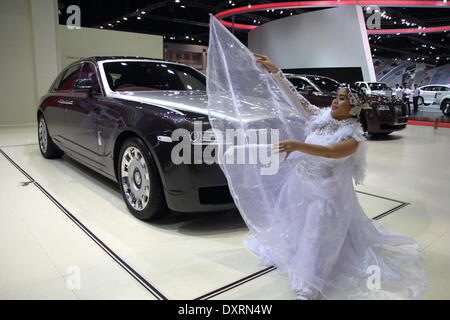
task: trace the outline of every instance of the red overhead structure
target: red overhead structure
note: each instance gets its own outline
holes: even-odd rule
[[[252,5],[225,10],[214,15],[216,18],[221,19],[239,14],[270,9],[283,9],[306,8],[314,8],[333,7],[345,5],[377,6],[384,7],[434,7],[449,8],[449,3],[445,0],[377,0],[325,0],[321,1],[298,1],[280,2]],[[367,30],[369,34],[385,34],[408,33],[435,32],[440,32],[450,30],[450,26],[438,26],[440,27],[421,28],[423,29],[414,28],[374,30]],[[219,21],[227,27],[231,27],[238,29],[251,30],[259,26],[255,25],[239,24],[222,20]]]

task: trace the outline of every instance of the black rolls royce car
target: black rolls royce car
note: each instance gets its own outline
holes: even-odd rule
[[[205,75],[193,68],[185,65],[155,59],[119,57],[91,57],[74,63],[64,69],[55,80],[49,91],[41,100],[37,115],[39,144],[42,155],[47,158],[56,158],[65,154],[107,177],[118,182],[126,205],[137,218],[147,220],[159,217],[169,209],[179,212],[196,212],[222,210],[235,208],[225,177],[218,164],[187,164],[175,165],[171,160],[171,151],[175,143],[171,139],[172,132],[180,127],[194,133],[194,121],[202,121],[205,130],[209,129]],[[203,146],[209,142],[199,141],[196,137],[191,143],[199,142]]]

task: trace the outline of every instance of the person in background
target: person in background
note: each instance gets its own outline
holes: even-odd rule
[[[413,98],[413,112],[416,113],[418,112],[418,102],[419,96],[421,92],[417,84],[414,84],[414,89],[412,90]]]
[[[405,82],[403,88],[404,86],[403,93],[403,102],[407,104],[408,114],[409,115],[411,115],[410,102],[411,89],[410,91],[409,86],[406,82]]]
[[[403,88],[398,84],[396,84],[396,86],[394,90],[395,96],[400,100],[402,100],[403,96]]]

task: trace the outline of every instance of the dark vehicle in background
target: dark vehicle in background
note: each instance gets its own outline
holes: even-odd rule
[[[64,153],[104,176],[118,182],[125,202],[130,211],[139,219],[148,220],[161,216],[169,209],[179,212],[197,212],[223,210],[235,208],[225,177],[218,164],[186,164],[174,165],[171,159],[171,151],[176,142],[172,141],[172,132],[179,128],[194,134],[194,121],[202,120],[203,130],[209,129],[205,75],[193,68],[185,65],[155,59],[118,57],[93,57],[78,61],[65,68],[56,79],[48,92],[42,99],[37,113],[39,145],[42,155],[47,158],[61,157]],[[214,140],[206,135],[192,136],[189,141],[193,148],[198,145],[203,148]]]
[[[370,109],[362,109],[360,116],[360,120],[364,130],[370,134],[388,134],[405,128],[407,124],[407,110],[405,104],[394,96],[390,95],[378,94],[373,93],[368,95],[370,100]],[[340,83],[328,77],[312,75],[304,75],[292,74],[286,73],[286,77],[295,87],[299,92],[313,104],[319,107],[329,107],[333,98],[340,85]]]

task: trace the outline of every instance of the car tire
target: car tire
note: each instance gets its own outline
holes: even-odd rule
[[[120,187],[123,198],[129,210],[136,218],[146,221],[154,220],[161,217],[166,214],[168,210],[160,177],[156,164],[149,150],[140,138],[129,138],[122,144],[117,163],[117,174]]]
[[[445,99],[441,104],[441,109],[444,115],[446,116],[450,116],[450,99]]]
[[[64,154],[54,143],[49,134],[47,125],[44,116],[40,115],[38,119],[38,137],[39,147],[40,151],[44,158],[50,159],[59,158]]]

